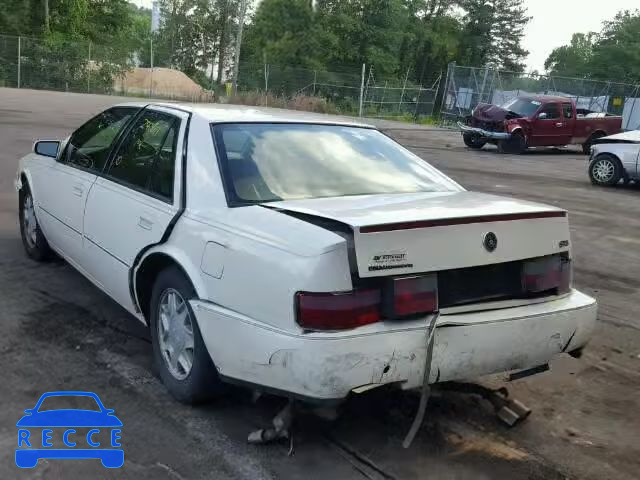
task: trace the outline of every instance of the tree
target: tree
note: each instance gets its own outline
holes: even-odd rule
[[[624,82],[640,82],[640,10],[619,12],[611,21],[606,22],[595,43],[589,65],[592,77],[602,79],[614,79]]]
[[[590,64],[592,60],[595,34],[592,32],[587,34],[579,33],[573,34],[570,44],[555,48],[546,60],[544,66],[548,72],[557,75],[567,76],[588,77],[590,74]]]
[[[407,24],[406,5],[400,0],[388,0],[383,2],[376,0],[319,0],[317,4],[318,22],[326,36],[327,43],[330,47],[324,51],[324,59],[326,64],[348,65],[356,68],[365,63],[374,66],[377,73],[384,74],[393,74],[398,72],[399,64],[399,50],[402,38],[402,32],[406,32]]]
[[[462,50],[460,59],[462,63],[472,66],[482,66],[486,65],[502,69],[519,72],[524,70],[524,60],[528,54],[521,44],[524,33],[524,28],[531,19],[526,14],[526,9],[520,0],[460,0],[460,6],[466,11],[463,20],[465,34],[463,38]]]
[[[545,62],[545,68],[549,73],[566,76],[605,80],[615,79],[616,81],[633,83],[640,82],[640,10],[634,11],[621,11],[611,20],[604,23],[602,30],[598,33],[574,34],[570,44],[555,48]]]
[[[423,84],[436,76],[447,68],[448,63],[457,60],[462,36],[462,24],[453,14],[454,0],[409,0],[405,2],[408,16],[408,27],[399,53],[400,63],[400,72],[410,71],[410,78],[419,84]]]
[[[256,11],[253,21],[247,28],[243,47],[241,51],[242,59],[251,63],[260,63],[264,62],[313,68],[320,65],[320,59],[322,55],[316,41],[319,34],[315,22],[315,18],[309,0],[263,0]]]

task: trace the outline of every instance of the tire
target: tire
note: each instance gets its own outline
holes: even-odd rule
[[[205,402],[222,393],[223,385],[218,376],[217,371],[204,343],[194,314],[188,301],[197,297],[193,286],[177,266],[172,266],[160,272],[153,286],[150,304],[150,323],[154,365],[163,383],[173,397],[184,404],[193,404]],[[175,349],[180,350],[174,357]],[[163,315],[159,314],[162,309]]]
[[[469,133],[463,133],[463,140],[466,146],[472,149],[476,149],[479,150],[488,142],[479,136]]]
[[[513,154],[522,154],[527,150],[527,146],[526,139],[522,133],[518,131],[514,132],[508,140],[502,140],[498,142],[498,149],[500,153]]]
[[[30,258],[41,263],[51,258],[52,251],[43,234],[38,223],[35,211],[35,207],[29,186],[25,183],[19,194],[19,217],[21,238],[25,251]]]
[[[594,185],[607,186],[612,186],[618,183],[623,176],[622,167],[619,161],[615,156],[608,154],[600,154],[590,164],[588,169],[590,180]]]
[[[591,135],[591,136],[582,146],[583,153],[586,155],[590,155],[591,146],[593,145],[593,141],[603,137],[607,135],[602,132],[597,132]]]

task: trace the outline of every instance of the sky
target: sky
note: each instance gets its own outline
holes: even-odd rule
[[[603,21],[613,18],[618,11],[627,9],[632,10],[640,7],[640,0],[523,0],[523,4],[527,7],[529,16],[533,17],[526,29],[523,45],[530,53],[526,62],[528,70],[544,71],[544,62],[554,48],[569,43],[573,33],[595,31],[600,31]]]
[[[526,29],[523,45],[530,53],[526,61],[528,71],[535,70],[544,72],[544,62],[554,48],[569,43],[573,33],[595,31],[599,31],[603,21],[613,18],[619,10],[640,8],[640,0],[522,0],[528,11],[528,15],[533,17]],[[133,0],[136,4],[150,8],[152,0]]]

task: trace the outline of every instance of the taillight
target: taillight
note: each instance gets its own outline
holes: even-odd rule
[[[432,275],[398,278],[389,280],[389,284],[385,291],[384,312],[386,317],[391,318],[403,317],[411,315],[431,313],[438,309],[438,302],[437,279],[436,274]]]
[[[296,293],[297,305],[297,322],[304,328],[318,330],[343,330],[378,322],[381,318],[380,313],[381,294],[379,290],[356,290],[348,292],[324,293],[300,292]]]
[[[522,286],[524,291],[528,293],[538,293],[554,289],[557,289],[558,293],[564,293],[568,292],[571,286],[571,263],[570,259],[560,255],[554,255],[530,260],[523,263],[522,280]]]

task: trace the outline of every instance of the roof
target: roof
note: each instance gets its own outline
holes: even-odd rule
[[[574,99],[570,97],[557,96],[549,95],[524,95],[520,98],[539,101],[543,103],[556,102],[572,102]]]
[[[272,108],[238,105],[216,104],[198,104],[174,102],[128,102],[118,105],[123,106],[135,106],[142,107],[150,105],[182,109],[196,114],[213,123],[232,122],[289,122],[335,124],[373,128],[375,127],[352,118],[333,115],[312,113],[307,112]]]

